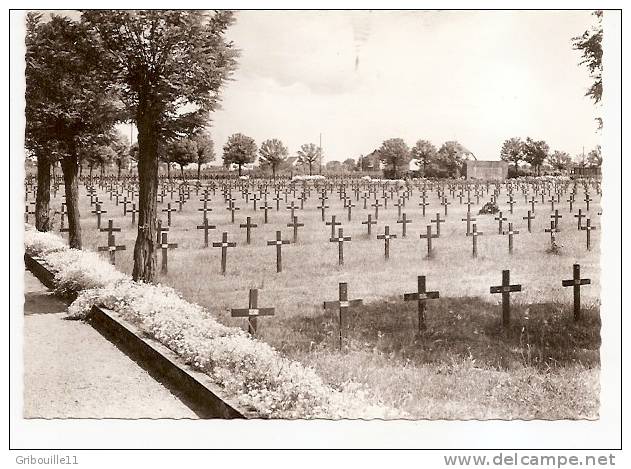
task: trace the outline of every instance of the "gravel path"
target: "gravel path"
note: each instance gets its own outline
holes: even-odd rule
[[[23,413],[25,418],[198,418],[195,414],[167,389],[85,322],[65,319],[66,305],[51,294],[30,272],[26,272],[25,279],[24,336],[24,402]]]

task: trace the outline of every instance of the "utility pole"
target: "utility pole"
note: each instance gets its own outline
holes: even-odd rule
[[[322,135],[320,132],[319,137],[319,174],[322,174]]]

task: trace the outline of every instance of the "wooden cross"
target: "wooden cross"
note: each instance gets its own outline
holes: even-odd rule
[[[259,209],[264,211],[264,223],[267,224],[268,222],[268,211],[272,209],[272,206],[268,205],[268,204],[267,200],[265,200],[263,205]]]
[[[341,222],[336,222],[336,216],[334,215],[332,215],[331,220],[330,222],[325,222],[326,227],[327,226],[331,226],[331,238],[335,237],[335,234],[336,226],[340,226],[342,225]]]
[[[159,247],[162,249],[162,264],[161,269],[162,273],[166,274],[168,273],[167,254],[169,249],[177,248],[179,244],[175,243],[169,243],[167,238],[168,234],[163,232],[161,235],[161,242]]]
[[[339,283],[339,290],[338,301],[324,301],[324,310],[337,308],[339,311],[339,348],[342,349],[342,319],[343,315],[347,312],[349,307],[353,307],[358,306],[363,304],[362,299],[348,300],[348,287],[347,283]]]
[[[222,236],[222,242],[213,242],[213,247],[219,247],[222,249],[221,258],[221,272],[224,276],[226,272],[226,267],[227,249],[231,247],[236,247],[236,242],[228,242],[228,233],[223,231]]]
[[[119,228],[113,228],[113,221],[109,219],[108,224],[108,228],[103,229],[102,227],[100,230],[102,232],[108,232],[108,246],[100,246],[96,249],[101,252],[109,252],[109,260],[112,265],[115,265],[115,255],[116,251],[122,250],[126,250],[126,245],[116,245],[114,232],[119,232],[122,230]]]
[[[126,216],[127,212],[127,204],[130,204],[131,202],[130,200],[129,202],[125,196],[123,199],[122,206],[123,204],[123,215]]]
[[[261,316],[274,316],[275,308],[260,308],[258,305],[258,289],[249,289],[249,303],[248,308],[238,309],[231,309],[231,317],[248,317],[248,333],[254,336],[256,335],[257,325],[257,318]]]
[[[512,285],[510,283],[510,270],[502,270],[502,285],[498,286],[490,286],[490,294],[502,293],[502,323],[504,327],[508,327],[510,323],[510,293],[515,292],[521,292],[522,286],[518,284]]]
[[[535,212],[535,204],[538,203],[537,199],[536,201],[534,196],[535,195],[531,196],[530,205],[531,203],[531,210],[534,215]]]
[[[367,225],[367,233],[369,237],[371,234],[371,225],[376,224],[377,224],[377,221],[373,221],[372,219],[372,215],[370,214],[368,214],[368,219],[366,220],[361,223]]]
[[[184,196],[181,192],[177,201],[177,202],[179,206],[179,210],[181,213],[184,204],[187,202],[184,198]]]
[[[293,229],[293,237],[292,241],[294,244],[298,242],[298,228],[304,226],[304,223],[299,223],[298,221],[298,217],[294,215],[294,219],[292,223],[288,223],[286,227],[292,227]]]
[[[556,199],[553,197],[548,200],[551,204],[551,212],[554,212],[555,210],[555,205]]]
[[[465,236],[470,236],[472,237],[472,241],[473,257],[476,258],[478,253],[477,246],[477,237],[482,235],[485,233],[481,232],[478,232],[476,222],[475,224],[474,222],[472,231]]]
[[[347,217],[349,222],[351,221],[352,215],[352,208],[355,207],[355,204],[353,204],[350,198],[348,199],[346,199],[344,203],[344,208],[348,209],[347,210]]]
[[[436,237],[440,237],[440,224],[443,222],[445,222],[445,219],[441,219],[440,217],[440,213],[436,213],[436,219],[431,219],[430,222],[435,223],[436,223]]]
[[[371,197],[366,193],[362,193],[364,194],[360,197],[363,199],[363,209],[366,210],[367,208],[367,200]]]
[[[351,236],[343,236],[343,228],[338,228],[338,237],[331,237],[330,242],[338,242],[338,263],[340,266],[344,264],[344,260],[343,243],[346,241],[351,241]]]
[[[196,229],[203,229],[204,231],[204,245],[206,249],[209,245],[208,231],[213,229],[217,229],[215,225],[209,225],[208,223],[208,219],[204,216],[202,225],[197,225]]]
[[[282,272],[282,244],[289,244],[289,240],[282,240],[281,231],[276,231],[276,239],[271,241],[267,241],[267,246],[276,246],[276,259],[277,273]]]
[[[434,238],[438,238],[438,234],[432,234],[432,225],[430,224],[431,225],[427,225],[427,231],[425,235],[421,234],[420,237],[422,239],[427,239],[427,254],[429,258],[431,256],[432,246],[432,241],[430,241]]]
[[[161,235],[163,232],[167,232],[169,231],[169,227],[163,227],[162,224],[162,220],[158,218],[157,223],[157,229],[156,227],[157,238],[156,242],[159,244],[161,241]]]
[[[407,231],[406,226],[408,224],[413,222],[413,220],[409,219],[407,219],[407,216],[405,212],[404,212],[401,219],[397,221],[398,224],[402,224],[402,238],[406,238]]]
[[[569,204],[569,212],[572,213],[573,211],[574,196],[572,195],[570,195],[568,200],[567,201]]]
[[[90,212],[97,215],[97,229],[101,230],[101,215],[107,213],[107,211],[103,210],[101,210],[101,204],[97,203],[95,208],[96,209]]]
[[[533,215],[529,209],[526,217],[522,217],[522,219],[527,220],[527,228],[529,233],[531,233],[531,220],[535,219],[534,213]]]
[[[196,209],[199,211],[203,212],[203,218],[206,219],[207,217],[207,213],[208,211],[212,211],[212,208],[209,208],[207,205],[208,199],[207,201],[204,197],[203,202],[203,208]]]
[[[136,203],[132,203],[132,208],[130,211],[130,212],[132,215],[132,221],[131,219],[132,225],[135,225],[136,219],[136,214],[140,212],[139,211],[136,207]]]
[[[510,213],[513,214],[513,207],[515,203],[516,205],[516,200],[515,202],[512,195],[508,198],[510,199],[506,202],[509,204],[510,208]]]
[[[397,202],[393,204],[393,205],[397,207],[398,211],[397,219],[401,219],[402,209],[405,205],[402,199],[400,197]]]
[[[589,211],[590,202],[594,199],[591,199],[589,193],[587,193],[585,194],[585,198],[584,200],[586,204],[586,210]]]
[[[327,205],[325,205],[324,200],[321,205],[317,206],[317,209],[321,210],[321,218],[324,223],[325,220],[325,210],[330,207]]]
[[[470,226],[472,221],[476,221],[476,218],[472,218],[470,212],[467,212],[467,216],[466,218],[462,218],[461,221],[466,221],[467,225],[466,237],[470,235]]]
[[[494,217],[495,220],[498,221],[498,234],[502,234],[503,230],[503,221],[507,221],[507,218],[503,217],[503,215],[501,211],[500,210],[498,217]]]
[[[293,200],[289,206],[286,206],[286,209],[291,211],[290,216],[290,221],[293,220],[293,219],[295,215],[295,211],[297,208],[294,201]]]
[[[519,234],[519,231],[513,230],[513,225],[510,221],[509,224],[508,231],[502,232],[503,235],[508,235],[509,245],[509,254],[513,254],[513,236]]]
[[[580,296],[580,287],[583,285],[587,285],[591,284],[591,279],[580,279],[580,264],[573,264],[573,278],[568,280],[562,280],[562,286],[565,287],[573,286],[574,300],[573,306],[574,318],[575,322],[576,321],[580,320],[581,313],[580,311],[581,307]]]
[[[443,197],[441,204],[442,205],[444,206],[444,213],[446,217],[447,215],[448,209],[448,205],[452,204],[446,200],[448,199],[445,197]],[[437,218],[439,218],[438,216]]]
[[[276,210],[279,211],[280,202],[282,199],[282,197],[280,197],[280,192],[277,191],[275,194],[275,197],[271,200],[274,200],[276,203]]]
[[[238,206],[237,208],[234,202],[234,199],[229,199],[229,207],[225,208],[230,211],[231,211],[231,223],[234,223],[235,219],[235,211],[239,211],[240,209]]]
[[[543,230],[547,233],[550,233],[550,240],[552,246],[554,243],[555,237],[555,233],[559,232],[559,230],[555,227],[554,222],[552,219],[550,222],[550,227],[549,229],[547,228]]]
[[[171,227],[171,213],[176,211],[176,209],[172,208],[171,207],[171,203],[167,203],[167,208],[165,209],[161,209],[162,212],[166,212],[167,214],[167,226]]]
[[[404,294],[404,301],[416,301],[418,309],[418,332],[419,334],[426,329],[425,315],[426,307],[426,301],[430,299],[435,299],[439,298],[439,291],[426,291],[426,276],[417,276],[417,292]]]
[[[25,222],[28,223],[30,214],[35,214],[35,211],[30,211],[29,205],[34,203],[32,202],[30,202],[25,205]]]
[[[591,231],[596,229],[596,227],[595,226],[591,226],[591,221],[588,217],[586,221],[586,226],[582,226],[580,230],[586,231],[586,242],[587,250],[591,250]]]
[[[259,226],[255,223],[251,223],[251,217],[247,215],[246,219],[246,223],[244,224],[240,224],[240,228],[245,228],[246,230],[246,244],[250,245],[251,241],[251,229]]]
[[[579,213],[573,216],[578,219],[577,228],[579,230],[583,229],[582,228],[582,218],[585,218],[586,216],[586,215],[582,213],[582,209],[579,208],[578,212]]]
[[[390,239],[396,239],[398,235],[394,234],[390,234],[388,225],[386,225],[384,234],[380,235],[377,236],[377,239],[384,240],[384,251],[385,259],[387,260],[389,259],[390,249]]]
[[[551,214],[550,217],[554,219],[554,226],[558,231],[558,219],[563,217],[561,216],[563,215],[559,215],[558,210],[559,209],[555,210],[554,209],[554,214]]]
[[[252,194],[252,198],[251,199],[253,203],[253,209],[255,213],[257,209],[257,201],[260,200],[260,196],[255,195],[257,194]]]
[[[379,207],[380,207],[384,205],[380,204],[378,199],[376,197],[375,200],[373,204],[370,205],[375,208],[375,220],[378,220]]]

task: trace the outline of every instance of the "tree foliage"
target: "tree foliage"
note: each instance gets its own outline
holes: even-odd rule
[[[139,210],[138,233],[135,246],[133,276],[135,280],[153,281],[156,274],[156,204],[159,145],[192,134],[206,125],[211,112],[218,107],[222,86],[236,67],[237,51],[232,42],[226,40],[225,35],[234,19],[231,11],[171,10],[87,10],[82,12],[82,20],[96,35],[110,65],[106,69],[126,105],[128,118],[136,122],[138,133]]]
[[[536,141],[529,137],[527,137],[524,143],[524,160],[531,165],[531,166],[539,176],[541,166],[548,156],[549,154],[549,146],[544,140]]]
[[[298,160],[300,164],[304,165],[308,165],[309,169],[309,175],[312,175],[312,171],[313,165],[318,163],[321,158],[321,150],[318,146],[313,143],[309,143],[301,145],[301,146],[297,153]]]
[[[197,179],[200,180],[201,165],[208,163],[215,160],[214,142],[211,137],[210,133],[204,130],[200,130],[193,135],[192,139],[196,146],[196,152],[197,156],[196,160],[197,166]]]
[[[278,167],[288,158],[288,150],[280,140],[275,138],[266,140],[262,143],[259,152],[259,159],[262,165],[270,167],[274,178],[275,178]]]
[[[164,153],[169,156],[166,157],[170,163],[178,164],[180,167],[182,177],[184,177],[184,166],[197,162],[198,157],[197,150],[197,145],[195,141],[190,138],[185,138],[172,141],[166,144]]]
[[[378,151],[380,159],[392,173],[395,178],[397,177],[399,168],[408,163],[410,158],[410,150],[402,138],[392,138],[384,141]]]
[[[580,51],[583,55],[579,65],[586,65],[593,80],[593,83],[587,91],[586,96],[590,97],[595,103],[599,103],[602,97],[603,84],[602,83],[602,58],[603,52],[602,48],[603,28],[602,23],[603,11],[598,10],[593,12],[596,22],[580,36],[572,38],[573,49]]]
[[[241,177],[242,166],[246,164],[254,163],[257,152],[257,146],[253,138],[247,136],[240,133],[237,133],[230,136],[223,148],[223,157],[224,165],[234,164],[238,166],[238,173]]]
[[[439,167],[443,172],[446,172],[449,177],[458,177],[464,173],[464,165],[467,157],[470,153],[463,145],[456,141],[447,141],[442,145],[438,151],[436,160]]]
[[[601,146],[597,144],[596,148],[593,149],[588,153],[587,158],[587,164],[591,167],[601,167],[602,165],[602,157]]]
[[[565,171],[569,169],[572,165],[572,158],[568,153],[563,151],[556,150],[548,156],[548,162],[552,168],[558,171]]]
[[[435,146],[430,142],[422,139],[417,141],[415,145],[411,149],[411,157],[419,161],[418,165],[421,169],[424,176],[427,174],[427,169],[430,164],[436,159],[437,154],[437,150]]]
[[[108,62],[96,45],[93,37],[85,25],[63,16],[51,14],[47,21],[42,21],[42,14],[27,13],[27,23],[25,69],[26,86],[25,93],[26,107],[25,147],[39,158],[60,161],[63,173],[69,226],[69,243],[71,247],[81,248],[81,230],[79,221],[77,172],[81,150],[101,144],[103,137],[109,133],[121,115],[114,99],[113,89],[108,83],[109,75],[107,71]],[[50,189],[42,186],[42,191]]]
[[[501,160],[514,164],[516,170],[518,167],[520,162],[524,160],[524,142],[518,137],[514,137],[509,139],[504,142],[500,151],[500,156]]]

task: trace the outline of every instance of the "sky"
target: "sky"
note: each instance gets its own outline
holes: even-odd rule
[[[590,83],[587,68],[577,66],[581,55],[571,47],[571,38],[584,32],[594,20],[588,11],[507,12],[503,11],[415,11],[241,11],[227,35],[241,51],[238,69],[222,92],[222,108],[213,113],[211,129],[220,161],[222,147],[230,134],[240,132],[254,138],[259,146],[264,139],[278,138],[284,142],[293,157],[302,143],[318,143],[321,133],[324,162],[356,157],[372,152],[384,139],[401,137],[411,146],[419,139],[429,140],[438,147],[445,141],[457,140],[482,160],[497,160],[503,140],[518,136],[546,140],[552,150],[562,150],[574,155],[592,148],[599,142],[594,119],[599,111],[584,94]]]

